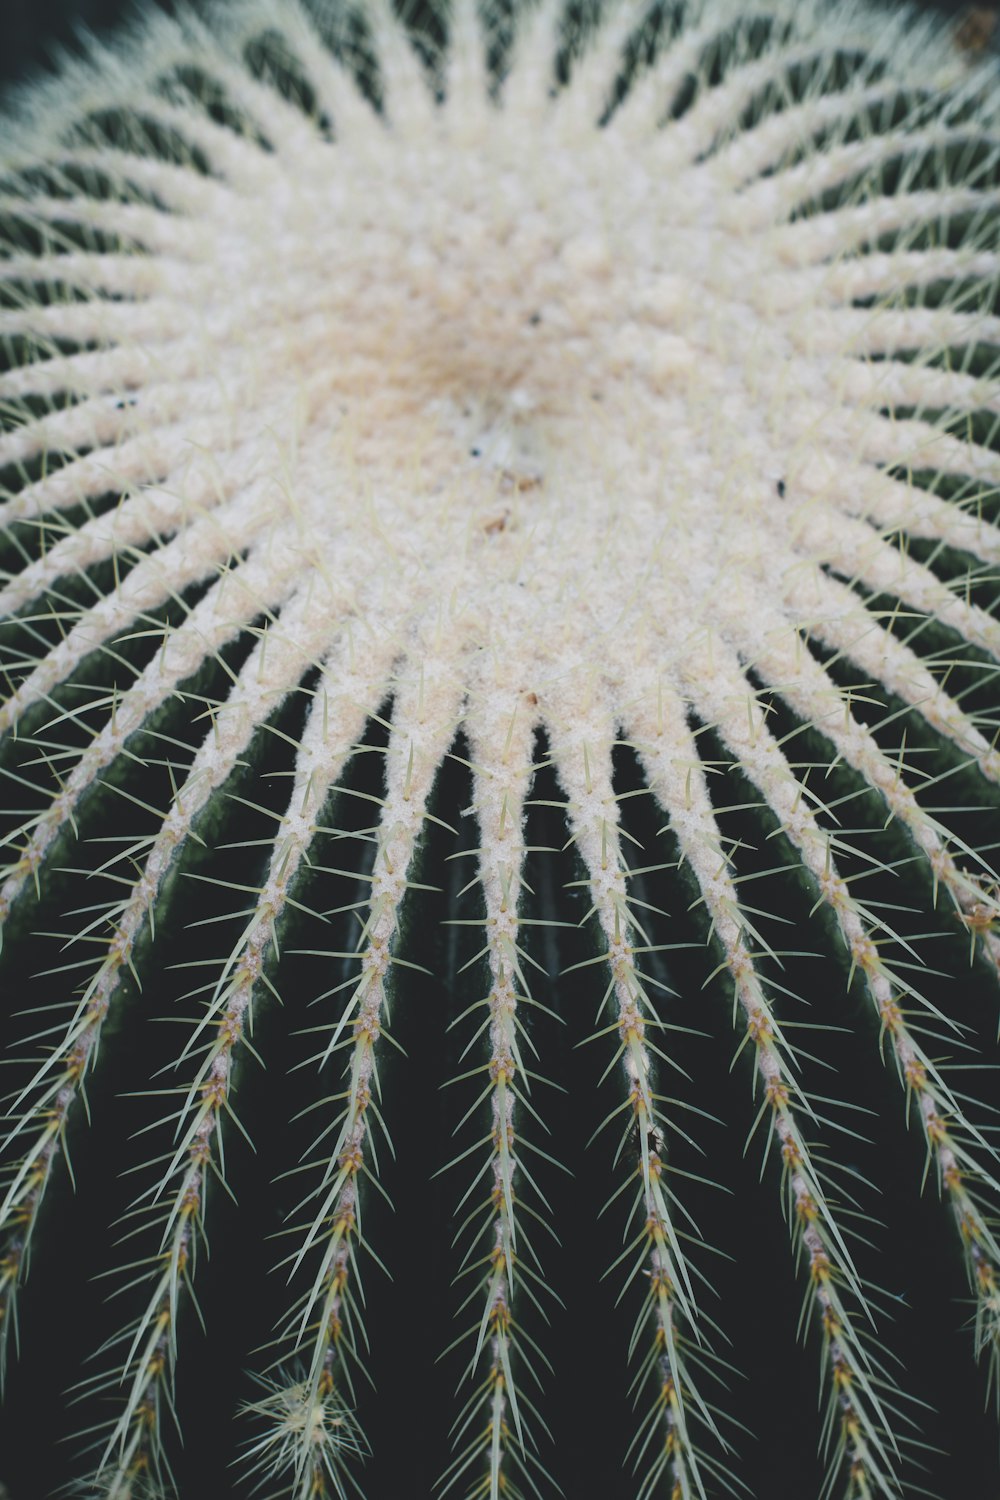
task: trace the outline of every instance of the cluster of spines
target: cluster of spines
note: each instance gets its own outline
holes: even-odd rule
[[[670,1129],[654,1085],[654,1059],[667,1056],[653,1038],[662,1026],[637,959],[649,949],[627,888],[628,868],[622,849],[623,833],[610,770],[615,723],[601,691],[595,683],[575,683],[553,707],[552,749],[554,765],[567,798],[567,816],[572,843],[585,869],[591,904],[586,920],[595,919],[600,933],[598,961],[609,971],[598,1020],[608,1017],[594,1037],[614,1037],[617,1043],[606,1071],[619,1073],[625,1096],[608,1121],[623,1120],[616,1162],[630,1167],[629,1176],[616,1192],[634,1193],[631,1216],[635,1232],[620,1260],[631,1263],[631,1274],[648,1278],[648,1287],[631,1342],[632,1355],[638,1360],[637,1399],[653,1397],[631,1449],[642,1499],[654,1495],[665,1476],[672,1493],[687,1500],[704,1495],[707,1475],[725,1473],[701,1446],[696,1428],[699,1422],[727,1449],[713,1410],[699,1388],[697,1370],[713,1361],[697,1306],[693,1272],[684,1249],[678,1219],[684,1215],[669,1184],[667,1145]]]
[[[523,1326],[522,1306],[526,1299],[545,1316],[537,1291],[546,1287],[526,1219],[529,1215],[551,1230],[543,1213],[525,1204],[525,1187],[539,1197],[525,1153],[542,1149],[526,1139],[520,1117],[542,1118],[531,1100],[532,1084],[540,1075],[525,1064],[524,1049],[534,1050],[521,1015],[534,1004],[526,972],[532,961],[522,943],[523,914],[525,797],[534,773],[533,756],[537,711],[524,694],[510,695],[496,689],[470,723],[470,763],[479,836],[477,884],[484,898],[484,943],[465,967],[486,964],[489,994],[455,1019],[457,1026],[483,1009],[487,1012],[461,1055],[478,1048],[486,1058],[463,1077],[483,1078],[483,1086],[460,1125],[488,1110],[487,1139],[461,1152],[449,1166],[472,1162],[476,1169],[458,1208],[466,1213],[456,1239],[468,1238],[458,1276],[473,1279],[472,1289],[463,1300],[458,1317],[474,1311],[474,1326],[455,1341],[460,1346],[476,1338],[464,1379],[475,1387],[453,1424],[457,1456],[444,1477],[443,1492],[461,1484],[464,1492],[487,1500],[523,1495],[522,1483],[538,1496],[537,1477],[544,1476],[533,1428],[546,1425],[524,1388],[526,1373],[534,1387],[545,1388],[535,1364],[545,1358]]]
[[[88,1381],[93,1392],[121,1387],[123,1405],[102,1453],[101,1466],[117,1484],[138,1468],[160,1474],[163,1466],[163,1421],[172,1404],[179,1301],[191,1289],[193,1239],[203,1232],[204,1197],[210,1176],[226,1179],[218,1129],[224,1119],[239,1128],[230,1099],[234,1063],[248,1036],[255,993],[271,983],[264,970],[284,908],[295,900],[289,891],[315,830],[329,785],[337,780],[362,734],[367,716],[363,704],[372,690],[370,677],[352,670],[349,647],[332,653],[315,691],[299,756],[310,774],[298,776],[282,834],[275,840],[265,884],[252,892],[254,905],[243,916],[241,936],[208,989],[206,1001],[177,1057],[177,1070],[192,1062],[190,1078],[166,1091],[182,1101],[170,1117],[175,1142],[148,1193],[144,1216],[155,1224],[160,1243],[141,1271],[149,1287],[141,1318],[127,1334],[127,1351],[112,1370]],[[180,787],[172,813],[189,821],[232,770],[258,718],[247,707],[241,687],[252,696],[283,696],[302,672],[303,659],[276,626],[269,643],[270,673],[263,669],[264,643],[254,648],[229,700],[218,710],[215,732],[201,752],[215,762],[208,776],[197,754],[186,782]],[[163,868],[163,834],[156,840],[129,908],[117,917],[110,944],[115,951],[138,928],[154,896]],[[86,1054],[96,1047],[111,975],[105,962],[90,988],[100,998],[97,1010],[92,995],[83,1014]],[[310,1449],[319,1475],[338,1468],[316,1441]],[[334,1395],[317,1378],[307,1390],[309,1402]],[[289,677],[285,647],[297,665]],[[178,829],[170,826],[169,850],[178,839]],[[61,1047],[52,1050],[53,1067],[60,1063]]]
[[[411,865],[429,813],[428,801],[437,771],[453,740],[462,698],[449,655],[428,655],[415,675],[397,687],[386,753],[386,787],[374,833],[376,850],[368,902],[356,954],[328,954],[360,959],[360,976],[348,982],[350,993],[335,1022],[327,1026],[316,1061],[320,1066],[345,1052],[347,1088],[324,1136],[323,1154],[318,1164],[320,1179],[303,1204],[311,1212],[291,1260],[293,1272],[306,1265],[312,1282],[279,1332],[279,1343],[290,1348],[305,1370],[304,1386],[310,1396],[339,1380],[351,1390],[350,1362],[358,1360],[356,1316],[350,1290],[361,1233],[361,1177],[371,1173],[372,1118],[378,1118],[378,1045],[386,1033],[387,982],[391,965],[409,962],[393,952],[403,894],[412,880]],[[305,1447],[299,1463],[307,1467],[313,1457]],[[327,1134],[335,1141],[331,1151],[325,1143]]]
[[[652,792],[669,815],[684,858],[694,871],[715,939],[722,944],[747,1032],[742,1045],[753,1045],[764,1096],[757,1123],[768,1113],[780,1148],[789,1199],[789,1219],[797,1249],[805,1254],[812,1296],[824,1338],[834,1399],[827,1430],[840,1458],[846,1451],[853,1493],[895,1495],[898,1457],[891,1408],[884,1403],[885,1373],[869,1352],[864,1313],[867,1301],[818,1167],[813,1163],[797,1119],[819,1117],[794,1080],[794,1050],[774,1016],[756,972],[755,952],[764,957],[767,949],[739,902],[724,854],[697,749],[684,723],[684,706],[650,682],[645,702],[658,701],[658,713],[637,713],[626,731],[640,754]],[[918,1038],[926,1020],[942,1017],[879,952],[897,937],[885,919],[853,896],[837,867],[836,848],[852,853],[850,841],[824,829],[803,783],[788,762],[743,674],[725,667],[717,655],[713,672],[712,718],[725,745],[773,813],[817,891],[816,904],[832,911],[854,970],[859,970],[909,1101],[913,1099],[930,1158],[955,1211],[976,1296],[978,1344],[997,1358],[996,1296],[997,1242],[978,1196],[994,1194],[993,1147],[967,1123],[959,1101]],[[864,755],[850,755],[837,712],[821,714],[814,702],[807,722],[819,723],[851,766],[860,771],[928,854],[958,912],[966,912],[982,888],[957,868],[935,821],[921,808],[870,732],[851,722]],[[671,746],[687,734],[691,759],[687,768],[657,750],[668,720]]]

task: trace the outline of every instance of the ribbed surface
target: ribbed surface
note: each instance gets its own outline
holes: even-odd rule
[[[233,1451],[269,1495],[408,1491],[490,1496],[555,1492],[704,1498],[736,1478],[760,1494],[801,1462],[800,1489],[847,1496],[901,1495],[926,1427],[914,1397],[951,1406],[946,1474],[973,1452],[968,1387],[944,1377],[942,1303],[973,1289],[978,1352],[994,1358],[1000,1327],[990,1080],[961,1066],[991,1060],[1000,907],[989,856],[997,832],[996,665],[1000,136],[995,75],[911,13],[806,4],[569,7],[551,0],[517,15],[459,0],[437,25],[407,32],[387,5],[241,4],[205,23],[150,20],[119,48],[29,96],[3,155],[0,479],[9,574],[2,587],[10,860],[0,875],[12,1050],[0,1286],[7,1343],[22,1282],[25,1356],[9,1372],[45,1398],[79,1378],[81,1404],[57,1431],[96,1429],[86,1492],[119,1500],[230,1485]],[[822,1413],[804,1403],[790,1302],[799,1299]],[[726,1395],[729,1328],[753,1391]],[[75,1315],[96,1270],[119,1296]],[[922,1157],[948,1208],[917,1203]],[[908,1254],[938,1240],[930,1270]]]

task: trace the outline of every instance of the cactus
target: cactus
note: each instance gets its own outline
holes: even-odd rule
[[[995,1140],[997,747],[1000,92],[977,42],[911,10],[817,0],[453,1],[400,13],[386,0],[230,0],[169,18],[151,13],[18,96],[0,146],[4,745],[4,1166],[0,1186],[0,1325],[9,1415],[0,1468],[14,1500],[65,1486],[110,1500],[210,1495],[530,1497],[587,1493],[681,1500],[759,1493],[895,1500],[983,1470],[1000,1342],[999,1158]],[[944,1356],[961,1328],[962,1375]]]

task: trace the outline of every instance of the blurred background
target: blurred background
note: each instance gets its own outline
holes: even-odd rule
[[[99,34],[108,32],[124,17],[141,9],[143,0],[0,0],[0,84],[22,79],[33,71],[51,65],[62,47],[72,47],[75,33],[83,26]],[[983,17],[977,32],[987,29],[989,20],[996,18],[1000,5],[968,5],[962,0],[914,0],[922,8],[932,8],[960,18],[974,13],[973,20]],[[148,4],[172,12],[186,5],[190,6],[195,0],[144,0]],[[992,47],[998,47],[997,30],[993,30]]]

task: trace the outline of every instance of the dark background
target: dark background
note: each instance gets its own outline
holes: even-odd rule
[[[84,25],[100,34],[111,30],[120,18],[141,8],[134,0],[2,0],[0,26],[0,82],[21,79],[51,59],[55,48],[72,43],[75,28]],[[961,0],[915,0],[920,6],[956,15],[968,8]],[[149,4],[171,12],[184,5],[187,0],[148,0]]]

